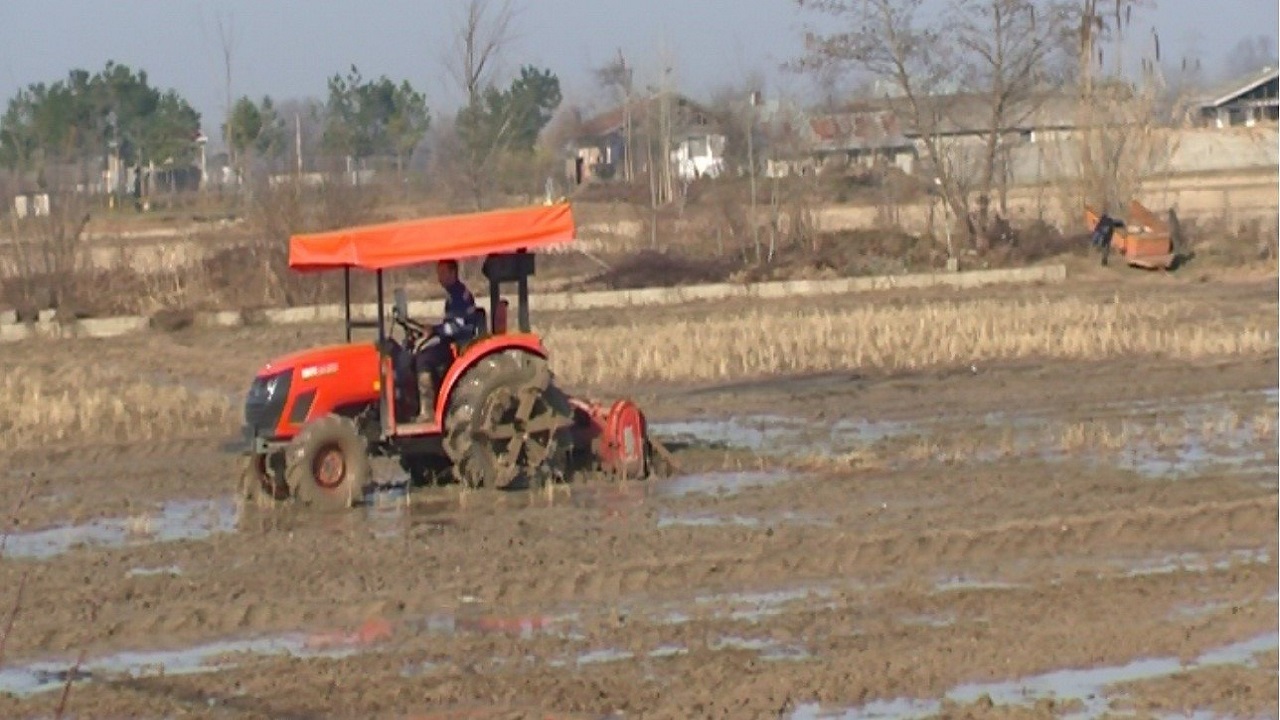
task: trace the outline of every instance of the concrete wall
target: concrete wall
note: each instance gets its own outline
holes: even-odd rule
[[[1274,222],[1280,209],[1280,188],[1275,171],[1255,171],[1214,177],[1172,176],[1153,178],[1144,183],[1137,199],[1159,215],[1171,207],[1185,220],[1222,221],[1229,225],[1257,220]],[[1069,195],[1056,186],[1047,185],[1012,188],[1009,194],[1010,219],[1023,222],[1038,218],[1072,231],[1086,231],[1082,209],[1078,207],[1062,207]],[[821,229],[829,231],[863,229],[877,226],[878,208],[865,206],[828,206],[818,211],[818,222]],[[931,206],[927,205],[904,205],[897,209],[897,222],[907,232],[916,234],[941,233],[946,211],[939,202]]]
[[[1065,265],[963,272],[851,278],[817,281],[799,281],[740,284],[725,283],[683,287],[537,295],[531,298],[531,310],[538,312],[673,305],[691,302],[740,298],[774,298],[834,295],[889,289],[918,289],[936,287],[969,289],[998,284],[1019,283],[1062,282],[1066,277]],[[101,338],[120,336],[155,329],[155,324],[149,318],[137,316],[80,320],[63,324],[45,315],[36,323],[17,325],[11,312],[0,317],[0,342],[82,337]],[[191,323],[197,327],[228,327],[325,322],[339,324],[343,319],[343,309],[339,304],[240,312],[230,311],[196,314]],[[416,302],[409,305],[410,315],[430,317],[440,314],[440,302]],[[352,307],[353,319],[372,319],[377,317],[376,304],[359,304]]]
[[[1280,168],[1280,134],[1275,126],[1259,126],[1251,128],[1196,128],[1157,132],[1146,142],[1130,142],[1134,152],[1145,152],[1147,157],[1143,159],[1149,173],[1166,175],[1241,172]],[[1009,154],[1009,176],[1013,185],[1027,185],[1058,181],[1075,176],[1074,169],[1078,166],[1079,144],[1073,137],[1047,138],[1013,148]]]

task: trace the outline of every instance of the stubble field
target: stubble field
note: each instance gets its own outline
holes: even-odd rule
[[[952,293],[886,293],[748,306],[726,302],[632,313],[536,314],[563,382],[576,394],[635,396],[682,466],[674,477],[641,483],[583,483],[544,493],[459,494],[450,487],[376,492],[367,506],[336,515],[244,506],[235,501],[231,458],[220,449],[237,431],[239,397],[257,366],[274,354],[338,338],[339,327],[186,331],[115,339],[0,345],[3,449],[0,492],[0,717],[77,718],[537,718],[1277,717],[1277,307],[1275,278],[1237,281],[1118,272],[1056,286]],[[379,480],[395,480],[397,466],[379,462]]]

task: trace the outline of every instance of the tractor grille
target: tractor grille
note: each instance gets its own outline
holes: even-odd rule
[[[247,395],[244,414],[246,435],[251,437],[256,436],[268,436],[273,433],[281,417],[289,392],[292,374],[290,369],[271,376],[255,378],[251,385]]]

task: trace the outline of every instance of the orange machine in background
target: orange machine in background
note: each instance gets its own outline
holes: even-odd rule
[[[1169,225],[1157,217],[1140,203],[1135,200],[1130,203],[1128,216],[1123,223],[1116,226],[1110,240],[1109,246],[1102,248],[1104,265],[1112,252],[1120,254],[1130,266],[1151,269],[1169,270],[1177,264],[1178,259]],[[1097,228],[1102,215],[1090,206],[1085,205],[1085,218],[1088,228],[1092,232]]]

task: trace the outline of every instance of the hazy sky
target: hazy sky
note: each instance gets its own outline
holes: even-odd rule
[[[454,106],[457,96],[441,61],[451,43],[450,30],[464,0],[117,0],[0,0],[0,95],[6,100],[28,82],[61,80],[73,66],[96,71],[109,59],[146,70],[153,85],[176,88],[201,112],[206,132],[215,137],[225,91],[216,16],[230,17],[234,33],[232,84],[234,95],[324,98],[327,78],[356,64],[366,78],[384,74],[425,90],[432,108]],[[560,76],[568,102],[590,100],[592,88],[589,70],[622,49],[637,68],[637,81],[652,82],[663,40],[669,46],[681,89],[697,96],[753,70],[777,79],[776,65],[798,54],[802,25],[822,19],[796,10],[793,0],[522,0],[514,29],[520,34],[507,56],[508,68],[527,62],[549,67]],[[1208,74],[1217,75],[1229,50],[1243,37],[1266,35],[1274,47],[1279,19],[1276,0],[1147,0],[1134,29],[1158,29],[1166,61],[1192,49],[1202,58]]]

